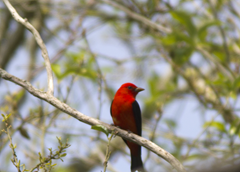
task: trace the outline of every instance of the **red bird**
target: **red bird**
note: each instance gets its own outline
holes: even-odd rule
[[[136,96],[139,92],[145,90],[142,88],[140,88],[135,85],[131,83],[125,83],[120,87],[116,93],[112,102],[110,111],[113,119],[114,125],[118,126],[122,129],[129,131],[140,136],[141,136],[142,132],[142,128],[141,113],[139,105],[137,101],[135,100]],[[125,140],[123,139],[125,143],[126,143],[130,150],[131,156],[131,171],[133,172],[137,170],[141,171],[145,171],[143,165],[141,157],[141,146],[130,141]]]

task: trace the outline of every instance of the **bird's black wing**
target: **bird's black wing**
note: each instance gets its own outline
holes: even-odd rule
[[[132,104],[133,111],[136,125],[137,129],[137,133],[140,137],[142,134],[142,125],[141,112],[138,102],[135,100]]]

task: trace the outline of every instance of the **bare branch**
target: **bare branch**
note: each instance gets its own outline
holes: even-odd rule
[[[223,40],[223,47],[226,55],[226,59],[229,64],[231,58],[230,56],[229,49],[229,47],[228,49],[226,34],[222,26],[220,24],[218,27],[220,31],[221,36]],[[210,0],[209,3],[210,6],[212,10],[214,18],[219,21],[217,12],[214,6],[212,1]]]
[[[225,75],[232,81],[234,81],[235,77],[234,79],[234,75],[232,71],[221,64],[218,59],[214,57],[208,52],[203,48],[201,46],[197,46],[196,49],[197,50],[200,52],[210,61],[214,62],[214,63],[224,75]]]
[[[0,75],[3,79],[8,80],[24,88],[30,93],[36,97],[37,97],[49,103],[60,110],[66,113],[84,123],[91,125],[102,125],[106,127],[110,132],[116,132],[116,135],[140,145],[150,150],[171,164],[174,168],[180,172],[185,172],[185,170],[182,164],[172,155],[154,143],[144,138],[137,135],[118,128],[105,123],[97,119],[87,116],[80,112],[72,108],[66,104],[62,102],[52,95],[45,92],[39,90],[35,88],[28,82],[18,78],[8,73],[4,70],[0,68]]]
[[[30,31],[31,31],[34,36],[35,39],[41,49],[43,58],[44,58],[46,70],[47,70],[48,80],[48,91],[46,91],[50,94],[53,94],[54,90],[53,80],[53,76],[50,62],[47,50],[45,45],[37,30],[26,20],[28,19],[23,19],[17,12],[14,8],[10,3],[8,0],[3,0],[3,1],[9,10],[13,17],[16,21],[22,24]]]
[[[102,2],[106,3],[125,12],[127,15],[136,20],[143,23],[148,26],[150,26],[150,27],[158,30],[164,33],[168,33],[168,34],[172,32],[172,30],[156,23],[154,22],[153,22],[147,18],[136,13],[135,13],[121,5],[113,1],[109,0],[102,0]]]

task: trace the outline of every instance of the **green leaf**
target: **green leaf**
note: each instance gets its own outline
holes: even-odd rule
[[[58,140],[60,146],[57,147],[59,147],[59,150],[61,145],[62,147],[62,144],[61,137],[57,137],[56,135],[56,137]]]
[[[173,18],[183,25],[184,25],[186,29],[191,37],[195,36],[197,32],[197,30],[192,20],[191,15],[192,14],[189,14],[183,11],[172,11],[174,12],[170,12]]]
[[[61,78],[62,75],[61,70],[61,66],[58,64],[52,64],[51,66],[53,71],[57,78],[57,79],[61,80],[62,76]]]
[[[201,41],[205,41],[207,34],[207,29],[211,27],[212,26],[219,26],[221,23],[220,22],[215,20],[216,21],[207,22],[202,25],[198,30],[198,37]]]
[[[157,7],[159,2],[158,0],[149,0],[151,1],[147,1],[148,12],[149,11],[150,12],[154,11]]]
[[[186,47],[176,47],[172,49],[174,50],[170,51],[170,54],[173,60],[176,64],[182,65],[189,61],[190,58],[193,52],[193,48],[188,46],[184,46]]]
[[[193,155],[189,155],[187,158],[188,162],[189,161],[197,159],[203,159],[207,157],[207,155],[203,154],[191,154]]]
[[[38,155],[39,153],[39,159],[41,162],[42,157],[41,153],[39,151]]]
[[[231,127],[229,131],[229,133],[230,135],[234,135],[236,132],[236,127]]]
[[[68,154],[66,153],[62,154],[61,153],[60,157],[64,157]]]
[[[175,121],[171,119],[166,119],[164,120],[167,125],[172,128],[176,128],[177,124],[176,121]]]
[[[60,76],[59,74],[59,78],[62,79],[68,76],[69,75],[77,75],[86,77],[92,79],[96,79],[98,75],[98,74],[96,71],[94,63],[95,63],[94,58],[88,53],[84,51],[81,51],[81,53],[68,53],[67,56],[65,63],[64,61],[64,66],[61,66],[62,72]],[[59,70],[58,68],[57,70]]]
[[[4,114],[1,114],[3,118],[2,121],[3,122],[5,122],[6,118]]]
[[[239,135],[240,138],[240,123],[239,119],[235,119],[232,123],[230,128],[229,131],[230,136],[231,135],[236,135],[234,134]]]
[[[11,113],[7,115],[7,120],[12,114]]]
[[[189,45],[190,46],[194,46],[194,41],[193,37],[189,37],[188,35],[182,33],[182,32],[177,31],[172,34],[175,36],[177,42],[181,44],[182,44],[183,41]],[[176,43],[175,44],[176,46]]]
[[[225,125],[223,123],[215,121],[211,122],[212,121],[208,122],[207,122],[202,126],[207,127],[208,126],[213,127],[222,132],[226,132]]]
[[[30,139],[30,137],[26,129],[22,127],[19,128],[20,133],[24,138],[29,139]]]
[[[101,125],[97,125],[93,126],[90,128],[98,131],[104,132],[107,136],[107,138],[109,134],[108,130],[105,126]]]
[[[2,122],[5,122],[7,119],[8,121],[8,119],[12,114],[11,113],[7,115],[1,114],[3,118]]]
[[[235,91],[239,89],[240,89],[240,76],[238,76],[235,80],[233,84],[233,90],[235,90]]]
[[[172,45],[176,43],[176,36],[175,38],[174,34],[170,34],[166,36],[161,38],[162,43],[165,45]]]
[[[25,90],[21,90],[21,91],[14,92],[12,96],[12,99],[17,102],[18,101],[22,98],[25,92]]]

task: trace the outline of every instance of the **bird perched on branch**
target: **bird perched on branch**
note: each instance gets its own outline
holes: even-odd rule
[[[135,85],[131,83],[125,83],[120,87],[116,93],[112,102],[110,111],[114,124],[115,125],[120,127],[120,128],[141,136],[142,134],[142,130],[141,111],[138,102],[135,100],[136,96],[139,92],[145,90],[142,88],[140,88]],[[140,171],[145,172],[142,161],[141,156],[141,146],[135,143],[123,139],[125,143],[126,143],[130,150],[131,156],[131,171],[133,172],[137,170]]]

